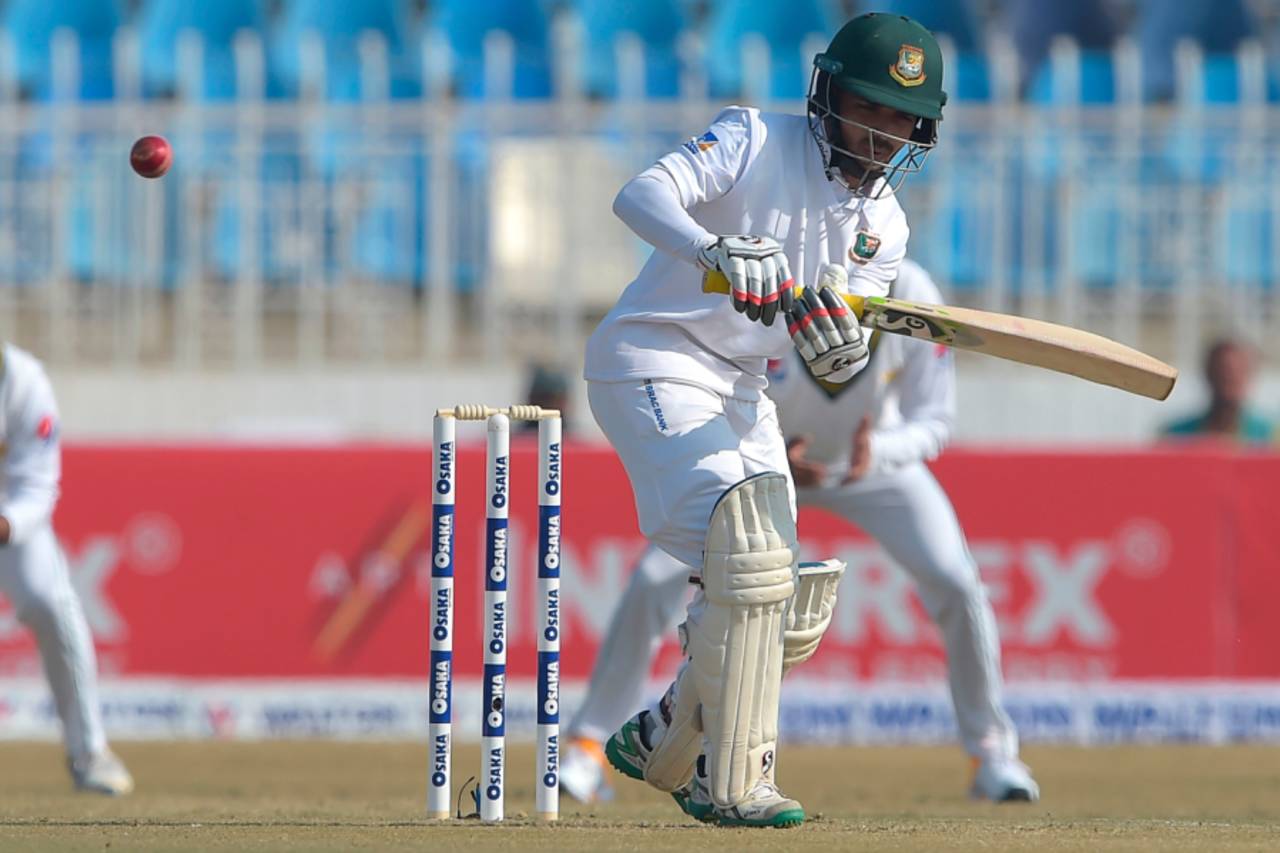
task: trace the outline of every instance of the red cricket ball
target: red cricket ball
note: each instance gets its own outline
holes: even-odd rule
[[[130,151],[130,163],[135,172],[144,178],[158,178],[164,175],[172,165],[173,159],[172,147],[164,137],[156,135],[148,135],[137,140]]]

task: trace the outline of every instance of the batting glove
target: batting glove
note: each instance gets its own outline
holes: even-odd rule
[[[773,238],[758,236],[725,236],[700,251],[698,264],[706,270],[720,270],[730,281],[730,298],[735,309],[753,321],[759,320],[770,327],[779,311],[788,312],[794,307],[793,287],[794,283],[787,260],[779,244]]]
[[[864,368],[869,358],[869,353],[861,327],[853,313],[836,290],[827,284],[818,288],[806,289],[788,314],[788,329],[794,344],[811,372],[816,378],[838,384],[846,382]]]

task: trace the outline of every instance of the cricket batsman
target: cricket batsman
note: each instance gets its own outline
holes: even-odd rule
[[[725,825],[764,827],[802,824],[804,807],[779,789],[775,775],[781,672],[811,654],[817,642],[806,629],[784,638],[786,624],[822,625],[842,567],[831,561],[799,570],[794,490],[775,405],[765,396],[767,362],[797,348],[813,378],[843,385],[867,365],[868,349],[861,328],[832,285],[818,286],[820,271],[832,265],[842,270],[851,290],[865,296],[885,296],[905,253],[909,229],[894,192],[907,173],[918,171],[935,142],[945,100],[939,44],[927,30],[908,17],[867,13],[847,23],[814,62],[806,115],[788,115],[730,106],[709,127],[624,185],[613,205],[615,213],[656,250],[588,341],[584,374],[593,415],[621,458],[633,488],[641,530],[653,545],[694,569],[690,579],[697,588],[680,633],[687,660],[661,701],[627,721],[605,746],[610,762],[623,773],[686,799],[692,795],[695,765],[703,763],[711,818]],[[715,269],[730,281],[729,298],[701,292],[702,276]],[[796,283],[810,284],[801,297],[794,294]]]
[[[772,365],[768,394],[779,408],[799,504],[820,507],[854,523],[873,536],[914,579],[924,606],[940,629],[947,654],[950,688],[963,745],[976,764],[970,795],[995,801],[1035,801],[1040,792],[1027,767],[1019,761],[1017,733],[1002,707],[1000,653],[994,617],[951,503],[924,463],[938,456],[950,437],[955,411],[955,379],[951,349],[877,331],[870,333],[868,367],[842,386],[813,379],[794,356]],[[684,604],[689,568],[652,546],[641,558],[606,633],[586,698],[567,731],[569,744],[561,770],[561,788],[577,799],[590,802],[606,789],[599,744],[638,707],[653,654]],[[908,259],[901,266],[891,296],[909,301],[938,304],[944,301],[927,273]],[[696,818],[711,813],[703,778],[697,774],[684,806]]]
[[[80,601],[72,586],[66,560],[50,523],[58,496],[61,468],[58,413],[50,382],[41,364],[27,352],[6,343],[0,347],[0,581],[0,589],[9,599],[19,620],[34,633],[64,734],[68,765],[76,789],[120,796],[133,790],[133,781],[122,762],[109,750],[104,732],[96,680],[96,660],[91,636]]]

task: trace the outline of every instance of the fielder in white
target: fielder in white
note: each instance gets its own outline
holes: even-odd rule
[[[628,720],[606,743],[606,757],[622,773],[673,794],[689,814],[726,825],[791,826],[804,821],[803,806],[780,791],[775,776],[781,674],[811,656],[830,617],[841,563],[798,564],[794,489],[775,407],[764,394],[767,362],[798,350],[814,377],[836,384],[847,382],[868,363],[867,341],[836,288],[845,285],[862,295],[885,295],[906,251],[908,227],[893,190],[906,174],[919,169],[935,140],[944,102],[941,52],[929,31],[903,16],[867,14],[848,22],[815,61],[806,115],[782,115],[734,106],[721,112],[707,131],[665,156],[622,188],[613,210],[656,250],[588,342],[585,373],[592,412],[624,464],[633,488],[641,531],[660,550],[694,569],[695,594],[680,632],[687,661],[660,703]],[[702,292],[702,275],[716,269],[730,281],[729,299]],[[796,282],[809,285],[800,298],[793,293]]]
[[[103,728],[96,679],[96,657],[84,612],[71,583],[67,563],[50,523],[58,496],[61,468],[58,412],[49,379],[39,361],[21,349],[7,344],[0,348],[0,468],[0,589],[9,598],[20,621],[34,633],[64,733],[69,769],[77,789],[120,796],[133,790],[133,781],[122,763],[108,748]]]
[[[874,333],[871,337],[868,367],[846,385],[826,385],[808,376],[799,359],[786,357],[770,370],[769,396],[778,406],[800,504],[820,507],[851,521],[872,535],[915,580],[924,606],[941,630],[949,664],[950,687],[963,746],[976,762],[971,795],[996,801],[1037,800],[1039,788],[1019,759],[1017,735],[1003,708],[999,645],[993,615],[950,502],[924,463],[936,457],[948,441],[956,409],[952,351],[907,337]],[[566,731],[569,743],[561,770],[561,788],[577,799],[588,802],[607,795],[601,743],[639,707],[651,662],[665,632],[676,622],[686,600],[690,568],[652,546],[641,557],[605,635],[586,698]],[[909,260],[903,262],[891,293],[895,298],[935,304],[945,302],[927,273]]]

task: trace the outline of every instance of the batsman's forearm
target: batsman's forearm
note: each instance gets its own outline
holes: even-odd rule
[[[680,203],[678,190],[673,179],[661,167],[653,167],[626,183],[615,199],[612,211],[637,235],[655,248],[696,265],[700,249],[715,242],[716,237],[696,222]]]

